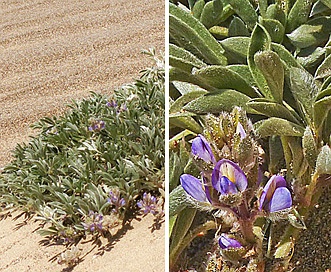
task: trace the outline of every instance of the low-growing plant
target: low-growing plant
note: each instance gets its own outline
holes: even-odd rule
[[[170,266],[173,272],[183,268],[195,267],[200,271],[288,271],[296,267],[290,261],[295,251],[295,243],[301,230],[306,228],[304,221],[318,201],[331,175],[329,162],[331,157],[330,142],[331,98],[330,94],[331,70],[330,54],[331,6],[329,1],[303,1],[198,0],[170,1],[169,29],[170,33],[169,59],[170,89],[170,216]],[[209,230],[214,230],[215,238],[209,247],[210,255],[192,264],[193,260],[185,257],[190,251],[189,246],[196,238],[207,234]]]
[[[4,169],[0,177],[0,200],[4,209],[15,209],[34,214],[45,223],[44,229],[39,230],[41,234],[62,238],[69,243],[89,233],[96,235],[106,235],[115,227],[122,224],[125,217],[132,209],[137,210],[137,203],[146,192],[155,194],[158,198],[164,198],[164,108],[165,104],[164,89],[164,73],[163,60],[155,56],[154,50],[144,52],[155,58],[156,65],[141,72],[141,77],[132,84],[125,85],[116,90],[110,95],[92,93],[91,97],[69,105],[70,110],[63,115],[44,118],[32,126],[39,131],[29,143],[17,146],[14,152],[14,158]],[[60,262],[67,262],[65,255]]]

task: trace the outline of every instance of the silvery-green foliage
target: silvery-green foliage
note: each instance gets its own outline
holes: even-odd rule
[[[217,1],[189,0],[170,1],[170,17],[169,21],[170,43],[169,57],[170,91],[170,155],[172,159],[170,166],[170,176],[171,190],[178,185],[180,173],[194,173],[191,160],[183,150],[185,146],[197,134],[202,133],[208,114],[219,116],[223,111],[230,112],[237,106],[245,110],[252,121],[255,134],[260,139],[265,151],[264,166],[270,174],[276,174],[286,168],[286,179],[290,184],[296,204],[309,206],[319,182],[328,179],[330,154],[329,150],[331,130],[331,64],[330,60],[331,46],[331,8],[330,1],[310,1],[302,0],[290,1],[242,0],[238,1],[226,0]],[[289,260],[291,250],[278,250],[275,254],[276,258]],[[285,234],[282,244],[293,244]],[[176,219],[178,223],[183,213],[181,205]],[[209,22],[201,15],[211,13]],[[176,198],[179,189],[175,189],[172,197]],[[170,207],[171,212],[178,209],[177,201],[174,208]],[[174,229],[172,235],[177,236]]]
[[[62,235],[65,230],[74,228],[75,235],[81,235],[84,230],[82,223],[91,211],[103,215],[111,214],[114,207],[108,201],[110,191],[114,188],[120,191],[120,195],[125,201],[125,207],[121,209],[119,217],[123,219],[125,213],[134,203],[137,197],[145,191],[152,191],[158,194],[164,185],[164,69],[162,61],[155,57],[156,65],[141,72],[141,76],[134,83],[125,85],[116,90],[110,95],[104,95],[93,93],[90,97],[78,102],[73,102],[69,105],[70,109],[64,115],[44,118],[32,126],[40,132],[32,138],[30,142],[16,147],[12,162],[6,166],[0,177],[1,202],[3,206],[11,207],[38,214],[39,218],[51,224],[48,232],[44,230],[42,234]],[[154,57],[154,51],[146,52]]]

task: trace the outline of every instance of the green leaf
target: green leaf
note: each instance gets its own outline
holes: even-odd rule
[[[180,213],[183,210],[188,206],[190,205],[187,199],[188,197],[185,191],[182,187],[181,185],[180,185],[170,192],[169,197],[169,216],[173,216]]]
[[[269,117],[276,117],[284,119],[297,124],[301,124],[300,123],[291,112],[290,110],[283,105],[266,99],[261,99],[257,98],[259,99],[254,99],[248,102],[247,105],[249,107],[256,111],[257,113],[262,114]]]
[[[202,90],[200,91],[196,91],[190,92],[185,94],[179,98],[173,103],[171,105],[169,109],[169,113],[172,114],[178,113],[182,112],[182,108],[189,102],[207,93],[207,91]]]
[[[201,23],[208,29],[213,26],[219,24],[221,17],[222,19],[223,5],[221,0],[213,0],[211,1],[206,3],[202,11],[200,18]]]
[[[331,76],[325,79],[324,80],[324,81],[321,87],[320,86],[320,90],[323,90],[328,88],[331,87]]]
[[[301,25],[291,33],[287,35],[290,40],[294,46],[301,48],[306,48],[312,46],[317,46],[325,43],[328,39],[330,34],[331,28],[331,17],[319,17],[309,21],[305,24]]]
[[[304,155],[307,161],[311,168],[314,169],[315,167],[317,156],[317,148],[314,137],[312,131],[310,127],[306,127],[302,140],[302,143]]]
[[[254,8],[250,2],[249,0],[229,0],[230,5],[232,6],[235,11],[241,18],[246,24],[249,27],[247,28],[253,29],[258,19],[258,16]]]
[[[263,75],[268,85],[271,95],[275,101],[281,104],[283,100],[284,73],[283,65],[278,55],[272,51],[269,50],[265,51],[259,52],[254,55],[254,61],[256,65],[259,69]]]
[[[321,0],[321,2],[325,5],[330,9],[331,9],[331,0]]]
[[[225,51],[224,55],[228,57],[226,58],[231,58],[232,62],[235,63],[246,63],[247,58],[250,39],[249,37],[232,37],[225,39],[220,42]]]
[[[303,116],[309,124],[313,119],[313,103],[318,93],[318,88],[315,83],[313,76],[305,70],[303,69],[292,67],[290,70],[290,77],[291,91],[296,100],[300,103],[303,112]]]
[[[169,72],[169,77],[171,81],[187,82],[192,84],[197,85],[204,89],[211,91],[214,90],[211,86],[206,83],[202,81],[198,78],[190,73],[183,70],[179,69],[175,67],[170,67]]]
[[[260,22],[265,28],[268,32],[270,36],[272,41],[278,43],[282,43],[284,36],[285,32],[285,28],[284,27],[278,20],[274,19],[261,19]]]
[[[260,13],[262,16],[263,17],[267,16],[266,15],[267,10],[268,6],[268,1],[266,0],[258,0],[258,4]]]
[[[297,137],[288,137],[287,140],[289,147],[291,151],[293,160],[292,161],[291,166],[291,170],[295,178],[299,178],[306,172],[308,164],[304,156],[303,149],[301,145],[301,139]]]
[[[229,37],[244,36],[250,36],[249,30],[247,28],[244,22],[238,17],[234,17],[231,22],[229,26],[228,35]]]
[[[315,102],[314,107],[314,120],[316,128],[320,128],[320,126],[322,126],[331,108],[331,96],[327,96]]]
[[[199,20],[201,16],[202,11],[205,5],[205,1],[204,0],[200,0],[196,2],[193,7],[191,13],[192,11],[192,15]]]
[[[316,98],[316,102],[317,101],[327,96],[331,96],[331,85],[330,87],[319,92]]]
[[[326,48],[316,47],[311,47],[301,50],[297,57],[297,61],[306,69],[313,69],[317,64],[321,63],[324,58],[326,50],[324,49]],[[316,73],[315,76],[316,78]]]
[[[272,43],[271,45],[271,49],[276,52],[282,61],[285,69],[285,73],[288,74],[290,70],[291,67],[295,67],[299,68],[302,67],[296,60],[292,54],[282,45],[276,43]]]
[[[189,51],[193,54],[202,59],[207,63],[211,64],[215,64],[226,65],[227,62],[225,57],[223,56],[224,50],[221,46],[201,23],[189,13],[174,5],[170,4],[169,10],[170,14],[169,19],[169,30],[170,34],[176,41],[180,46]]]
[[[291,32],[298,27],[306,22],[308,19],[313,1],[311,0],[297,0],[294,4],[290,11],[288,15],[287,22],[286,31],[287,33]]]
[[[325,174],[331,174],[331,150],[329,146],[327,145],[326,145],[322,147],[321,151],[318,155],[316,162],[316,174],[320,174],[318,175]]]
[[[284,11],[280,6],[279,4],[272,4],[267,7],[266,15],[262,17],[264,17],[265,18],[278,20],[284,27],[286,24],[286,19],[287,21],[286,15]]]
[[[277,174],[283,168],[285,163],[284,158],[283,147],[280,139],[279,136],[273,136],[269,137],[269,160],[268,171],[272,174]]]
[[[319,0],[315,2],[312,8],[310,15],[312,17],[317,15],[322,14],[325,12],[330,10],[330,8],[324,4],[323,4],[321,0]]]
[[[189,130],[198,134],[198,133],[202,133],[203,129],[202,128],[192,117],[186,116],[179,116],[176,114],[172,115],[171,113],[169,116],[169,120],[170,126],[175,126],[180,127],[180,128]]]
[[[255,81],[248,66],[249,65],[243,65],[237,64],[239,65],[228,65],[227,68],[237,73],[238,74],[247,81],[249,85],[253,86],[255,82]]]
[[[259,121],[254,124],[254,126],[258,135],[263,138],[266,137],[274,135],[281,136],[295,136],[300,137],[302,136],[304,132],[304,128],[303,127],[286,120],[280,118],[272,117],[265,120]]]
[[[211,66],[194,71],[194,76],[198,78],[199,80],[204,82],[209,85],[217,89],[234,89],[239,91],[248,96],[253,97],[257,96],[255,89],[246,82],[246,80],[236,73],[226,67],[222,66],[218,66],[214,65],[215,66]]]
[[[257,52],[263,51],[270,50],[271,44],[271,40],[270,36],[263,26],[257,24],[252,33],[251,41],[249,45],[248,60],[248,64],[254,79],[255,79],[257,86],[259,90],[264,96],[266,98],[272,99],[272,95],[270,92],[267,82],[262,73],[255,63],[254,57]]]
[[[237,91],[233,90],[222,90],[207,94],[192,101],[185,106],[183,109],[197,114],[204,114],[211,113],[218,114],[223,111],[229,112],[236,106],[242,107],[243,109],[247,110],[246,104],[250,99],[249,97]]]
[[[196,92],[202,92],[206,93],[207,91],[203,89],[196,85],[190,83],[178,81],[174,81],[172,82],[175,88],[179,91],[181,95],[185,95],[189,93]]]
[[[315,76],[317,78],[323,78],[331,76],[331,55],[329,55],[318,68],[316,71]]]
[[[193,67],[200,68],[201,68],[207,65],[188,51],[182,48],[172,44],[170,44],[169,47],[169,63],[170,65],[178,68],[183,70],[190,73]]]

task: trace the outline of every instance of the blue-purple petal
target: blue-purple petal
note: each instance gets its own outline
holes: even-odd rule
[[[216,163],[216,161],[210,145],[203,135],[198,135],[198,137],[197,137],[193,140],[191,150],[193,155],[194,155],[200,158],[206,162],[209,163]]]
[[[192,197],[198,201],[203,202],[208,202],[208,200],[202,184],[200,180],[197,178],[191,175],[187,174],[183,174],[180,178],[180,181],[183,188],[186,192],[188,194]]]
[[[241,243],[238,241],[234,239],[230,238],[225,234],[221,234],[220,238],[219,239],[219,245],[221,248],[221,249],[238,248],[242,247]]]
[[[240,167],[235,163],[231,161],[226,159],[219,160],[216,164],[212,173],[212,184],[215,189],[220,192],[221,192],[221,188],[220,183],[223,176],[227,177],[236,187],[238,191],[242,192],[246,189],[248,184],[247,179],[244,173]]]
[[[242,139],[246,138],[247,135],[243,127],[240,122],[238,122],[236,130],[236,133],[240,133],[239,134],[241,138]]]
[[[285,187],[281,187],[276,189],[270,201],[269,206],[269,211],[271,212],[275,212],[290,208],[292,205],[292,197],[290,191]]]
[[[235,184],[229,180],[226,176],[222,176],[220,179],[220,190],[221,194],[225,195],[228,194],[234,194],[238,193],[238,190]]]
[[[286,187],[286,181],[283,176],[277,175],[273,175],[269,180],[265,186],[261,195],[260,200],[260,209],[268,210],[267,206],[268,207],[271,200],[275,191],[277,188]]]

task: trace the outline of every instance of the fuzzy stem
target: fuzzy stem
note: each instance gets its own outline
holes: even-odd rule
[[[255,219],[251,218],[251,215],[248,209],[246,200],[244,200],[242,204],[238,207],[239,219],[238,219],[240,226],[241,231],[244,238],[249,244],[254,244],[256,243],[256,239],[254,234],[253,231],[253,226],[254,220]]]

